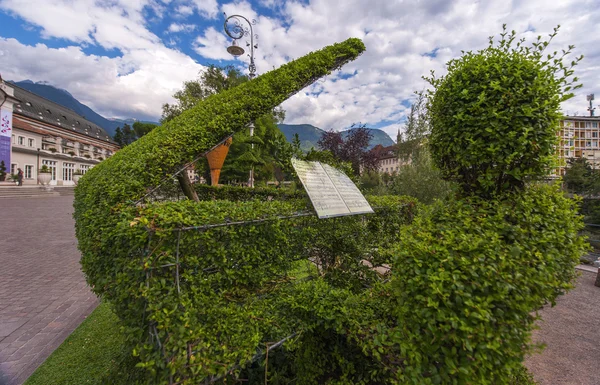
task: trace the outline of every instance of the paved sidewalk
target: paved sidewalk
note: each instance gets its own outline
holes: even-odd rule
[[[557,299],[557,304],[553,309],[549,306],[541,310],[542,320],[538,321],[539,329],[534,331],[532,340],[536,343],[543,343],[547,345],[541,354],[534,354],[526,359],[525,363],[540,385],[600,385],[600,288],[594,285],[597,268],[594,272],[582,271],[573,290]]]
[[[73,196],[38,198],[7,198],[0,200],[0,228],[2,232],[0,239],[0,385],[18,385],[23,383],[33,372],[63,341],[97,305],[97,300],[87,286],[79,265],[80,254],[77,250],[72,215]]]

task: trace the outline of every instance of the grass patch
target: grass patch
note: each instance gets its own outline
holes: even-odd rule
[[[23,385],[48,385],[52,384],[69,385],[76,385],[89,384],[98,385],[106,383],[106,379],[114,377],[115,373],[121,372],[128,355],[123,348],[123,338],[119,330],[118,319],[108,303],[101,303],[87,318],[33,374]]]

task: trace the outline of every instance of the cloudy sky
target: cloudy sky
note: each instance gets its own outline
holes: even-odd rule
[[[245,69],[249,60],[245,56],[235,60],[225,51],[229,41],[223,31],[224,11],[227,15],[240,14],[257,21],[253,31],[259,36],[256,60],[259,74],[326,45],[354,36],[364,41],[368,51],[358,59],[286,101],[283,105],[287,112],[286,123],[309,123],[324,129],[340,130],[359,122],[382,129],[392,136],[401,128],[415,91],[427,86],[421,77],[433,70],[442,75],[447,61],[464,51],[485,48],[489,36],[498,34],[505,23],[522,37],[532,40],[538,35],[547,35],[559,23],[562,28],[552,47],[561,48],[573,43],[576,54],[584,54],[585,58],[576,70],[584,85],[576,97],[563,106],[564,113],[585,115],[587,107],[585,95],[596,92],[600,103],[600,8],[596,0],[422,0],[418,1],[344,0],[264,0],[242,1],[190,0],[0,0],[0,72],[4,79],[44,81],[69,91],[79,100],[106,117],[159,120],[163,103],[172,101],[171,95],[187,80],[193,79],[208,65],[235,65]]]

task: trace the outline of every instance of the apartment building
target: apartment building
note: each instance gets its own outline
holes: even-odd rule
[[[566,166],[568,158],[585,158],[594,169],[600,169],[600,117],[570,116],[566,116],[560,122],[558,153],[559,162],[555,176],[564,176]]]

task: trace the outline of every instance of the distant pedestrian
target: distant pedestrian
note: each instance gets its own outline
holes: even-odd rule
[[[16,169],[18,170],[17,176],[18,186],[22,186],[23,182],[23,176],[24,176],[23,172],[20,168]]]

